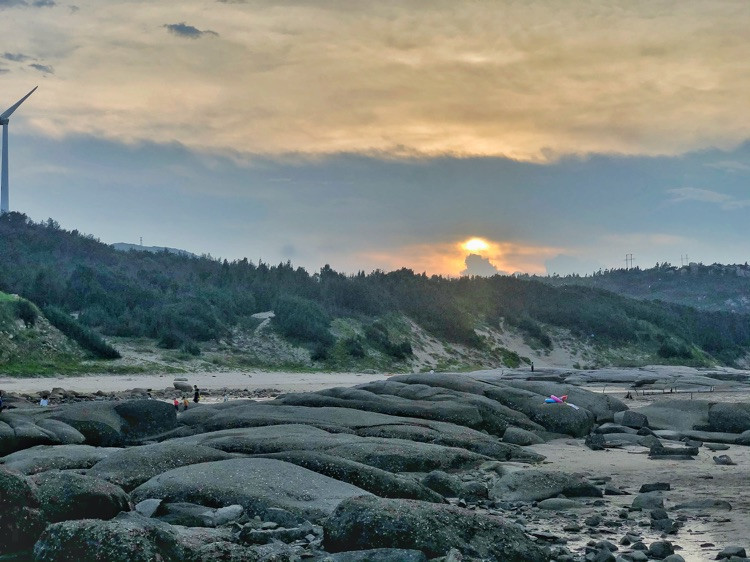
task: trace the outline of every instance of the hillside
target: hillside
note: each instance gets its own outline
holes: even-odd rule
[[[82,370],[200,370],[300,369],[406,371],[425,369],[460,369],[522,365],[584,367],[662,363],[744,365],[750,348],[750,322],[747,315],[722,311],[701,311],[681,305],[629,298],[595,287],[567,285],[556,287],[546,281],[508,277],[445,279],[404,270],[343,275],[326,266],[312,274],[287,262],[274,266],[242,260],[232,261],[163,252],[121,252],[88,236],[62,229],[52,220],[38,225],[18,212],[0,216],[0,290],[27,298],[100,358],[118,355],[96,336],[102,334],[123,358],[82,362]]]
[[[576,285],[603,289],[638,299],[657,300],[690,306],[703,310],[736,312],[746,314],[750,313],[750,267],[747,263],[728,265],[717,264],[707,265],[693,263],[679,267],[664,262],[652,268],[643,270],[639,268],[609,270],[583,277],[576,275],[572,276],[534,277],[553,286]]]

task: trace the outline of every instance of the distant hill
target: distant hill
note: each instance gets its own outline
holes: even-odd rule
[[[679,304],[626,297],[595,284],[639,276],[629,271],[591,280],[539,279],[502,276],[452,279],[416,273],[408,269],[344,275],[325,266],[313,274],[288,262],[272,265],[241,260],[230,261],[168,252],[120,251],[89,236],[61,229],[54,220],[36,224],[18,212],[0,215],[0,290],[24,297],[62,322],[74,316],[83,329],[69,328],[100,357],[114,356],[90,332],[104,335],[124,355],[112,365],[138,359],[144,367],[180,363],[176,368],[259,368],[405,371],[434,368],[443,370],[524,364],[591,367],[607,365],[641,365],[655,363],[746,365],[750,346],[750,316],[734,310],[701,310]],[[662,282],[666,293],[672,279],[678,287],[694,278],[691,273],[664,273]],[[275,312],[269,322],[254,316],[259,312]],[[695,279],[712,278],[696,273]]]
[[[588,276],[538,277],[536,279],[554,286],[576,285],[603,289],[634,298],[649,300],[658,300],[691,306],[702,310],[735,312],[746,314],[750,313],[750,267],[747,263],[728,265],[717,264],[707,265],[695,263],[680,267],[665,263],[650,269],[643,270],[639,268],[609,270]]]
[[[130,251],[139,251],[157,253],[165,252],[192,257],[197,257],[197,255],[185,250],[175,248],[158,246],[147,246],[125,243],[115,243],[111,245],[116,250],[125,252]]]

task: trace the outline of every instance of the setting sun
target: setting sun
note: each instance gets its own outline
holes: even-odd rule
[[[478,238],[472,238],[462,244],[462,248],[468,251],[475,252],[480,252],[489,248],[488,243],[482,239]]]

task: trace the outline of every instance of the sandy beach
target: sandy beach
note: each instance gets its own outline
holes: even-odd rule
[[[184,378],[191,385],[196,385],[204,391],[219,391],[223,389],[251,390],[273,388],[283,392],[310,392],[340,386],[351,386],[385,379],[390,375],[384,374],[341,373],[329,373],[259,372],[255,373],[235,372],[202,372],[183,375],[162,374],[100,375],[64,377],[25,378],[0,377],[0,390],[13,393],[36,393],[58,387],[77,392],[92,393],[101,390],[107,392],[117,392],[136,388],[155,389],[173,388],[173,381]]]

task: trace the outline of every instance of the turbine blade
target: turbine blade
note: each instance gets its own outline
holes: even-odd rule
[[[15,110],[39,87],[36,86],[27,94],[16,103],[0,115],[0,120],[8,119]]]

